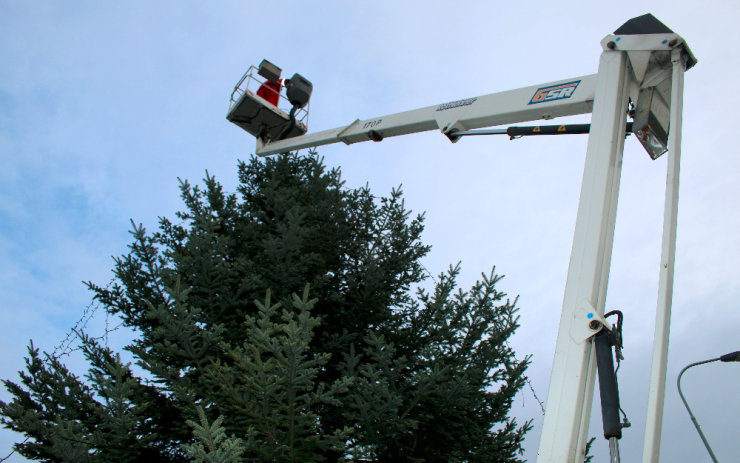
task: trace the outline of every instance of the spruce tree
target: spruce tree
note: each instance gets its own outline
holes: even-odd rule
[[[366,188],[346,189],[336,168],[328,171],[317,156],[286,155],[240,163],[238,192],[228,193],[208,174],[202,187],[180,182],[185,208],[174,221],[163,217],[153,234],[134,224],[129,253],[114,260],[115,285],[109,287],[88,283],[95,299],[137,334],[126,349],[137,364],[138,375],[122,358],[83,333],[79,339],[91,369],[83,379],[74,375],[56,358],[40,353],[32,345],[20,383],[4,380],[13,400],[0,404],[3,425],[31,437],[16,448],[23,456],[42,461],[218,461],[228,455],[248,461],[321,461],[432,462],[519,461],[522,441],[530,423],[519,425],[508,415],[514,395],[521,389],[529,357],[517,360],[507,341],[517,327],[516,303],[496,288],[501,278],[492,272],[466,292],[457,289],[458,266],[441,275],[430,293],[414,289],[427,278],[420,262],[430,249],[421,242],[423,215],[413,217],[405,207],[400,189],[378,199]]]
[[[183,448],[188,456],[192,458],[194,463],[239,463],[243,461],[244,445],[242,439],[226,436],[225,429],[221,424],[223,420],[223,416],[218,417],[213,423],[209,422],[202,407],[198,407],[197,410],[199,416],[200,424],[190,420],[186,421],[193,429],[193,434],[198,442],[183,445]]]

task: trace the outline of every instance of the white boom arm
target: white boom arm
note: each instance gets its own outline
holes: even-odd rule
[[[390,115],[363,120],[359,119],[347,126],[264,144],[258,138],[256,154],[263,156],[340,142],[348,144],[371,140],[377,141],[390,137],[438,129],[447,134],[458,131],[572,115],[591,113],[597,79],[596,74],[580,77],[445,103]],[[534,97],[540,100],[533,102]]]
[[[339,128],[268,143],[258,140],[257,155],[267,155],[340,142],[348,144],[437,129],[456,142],[455,132],[493,126],[593,112],[572,249],[538,456],[539,463],[583,462],[595,381],[596,366],[592,338],[604,326],[611,326],[603,318],[613,242],[628,102],[636,102],[639,113],[641,89],[654,96],[647,98],[652,120],[662,119],[664,127],[670,126],[668,183],[656,327],[656,338],[643,463],[657,462],[660,443],[675,247],[678,176],[678,156],[680,152],[681,112],[684,70],[697,63],[683,39],[649,15],[631,20],[620,28],[622,35],[609,35],[601,41],[603,50],[597,74],[496,93],[354,122]],[[649,32],[626,31],[647,18],[647,22],[656,21],[660,27]],[[655,139],[636,133],[646,147]]]

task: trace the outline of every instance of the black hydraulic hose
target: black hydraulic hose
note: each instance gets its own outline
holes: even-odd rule
[[[289,115],[290,121],[289,125],[283,130],[277,140],[281,140],[287,137],[287,136],[297,125],[297,121],[295,115],[296,111],[300,108],[294,105],[290,111]]]

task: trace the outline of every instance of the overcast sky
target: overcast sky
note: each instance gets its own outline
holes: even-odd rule
[[[233,192],[236,187],[236,164],[254,152],[254,138],[225,120],[230,92],[247,67],[267,57],[290,75],[298,71],[314,84],[309,126],[312,131],[343,126],[359,119],[597,72],[601,39],[630,18],[650,12],[687,40],[700,63],[686,74],[680,202],[674,298],[661,461],[710,461],[675,391],[676,374],[687,364],[740,349],[740,249],[738,113],[740,94],[737,90],[740,7],[735,1],[711,1],[683,6],[678,2],[479,2],[393,1],[169,2],[25,1],[0,0],[0,290],[1,378],[17,378],[29,339],[50,352],[82,316],[91,299],[81,281],[104,284],[111,279],[112,257],[126,253],[131,219],[153,230],[159,216],[172,217],[181,207],[177,177],[197,182],[207,170]],[[519,299],[521,326],[512,343],[520,356],[534,356],[528,373],[538,398],[546,400],[587,143],[586,136],[546,137],[510,141],[505,137],[471,137],[453,145],[439,133],[431,132],[370,143],[320,147],[328,166],[340,166],[350,188],[368,184],[376,195],[387,195],[394,186],[403,185],[408,208],[427,214],[425,241],[434,247],[424,264],[434,275],[461,260],[461,285],[468,288],[483,271],[506,274],[499,287]],[[625,358],[619,376],[623,407],[633,424],[621,441],[622,461],[641,461],[654,326],[667,156],[652,161],[632,136],[626,142],[607,307],[625,312]],[[735,461],[740,453],[738,440],[740,364],[712,364],[691,369],[683,378],[684,391],[720,461]],[[525,445],[527,459],[535,462],[543,416],[532,392],[526,387],[511,410],[518,420],[535,419]],[[590,434],[597,437],[595,462],[608,462],[608,447],[602,433],[597,399]],[[0,433],[0,459],[20,437],[2,429]],[[103,334],[106,319],[100,312],[86,326],[92,335]],[[119,330],[109,340],[114,346],[125,343],[126,335]],[[85,365],[73,355],[69,364],[81,375]]]

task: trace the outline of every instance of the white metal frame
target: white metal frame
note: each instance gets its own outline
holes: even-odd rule
[[[347,144],[373,140],[377,134],[384,138],[438,129],[445,133],[450,133],[456,130],[467,130],[534,120],[589,113],[592,107],[597,79],[596,74],[580,77],[445,103],[389,115],[362,120],[358,119],[346,126],[265,144],[258,140],[256,153],[263,156],[340,142]],[[555,86],[569,82],[579,82],[571,97],[555,101],[529,105],[530,101],[539,88]]]
[[[683,71],[697,62],[680,36],[670,33],[664,34],[606,36],[601,42],[603,50],[597,74],[585,76],[466,99],[365,120],[357,120],[347,126],[269,143],[257,142],[257,155],[267,155],[340,142],[347,144],[438,129],[455,141],[453,132],[593,112],[573,243],[554,358],[546,410],[538,455],[538,463],[583,462],[595,380],[595,362],[592,336],[599,331],[603,318],[614,234],[628,101],[636,101],[640,88],[655,87],[661,97],[662,111],[670,114],[669,161],[655,341],[643,462],[657,462],[659,452],[674,266],[683,84]],[[550,88],[569,88],[575,86],[574,90],[559,94],[555,92],[551,101],[535,101],[535,95]]]
[[[540,462],[566,462],[583,461],[594,387],[596,366],[593,345],[590,339],[601,327],[590,329],[588,316],[603,315],[612,249],[628,101],[628,60],[626,54],[618,51],[605,51],[601,57],[581,192],[554,360],[538,456]]]
[[[674,50],[671,55],[672,69],[671,104],[670,113],[671,129],[668,142],[669,148],[667,174],[660,272],[650,387],[648,401],[649,406],[647,415],[643,453],[643,463],[657,462],[659,458],[664,401],[671,309],[672,303],[677,222],[682,125],[684,74],[687,64],[685,58],[679,50]]]

